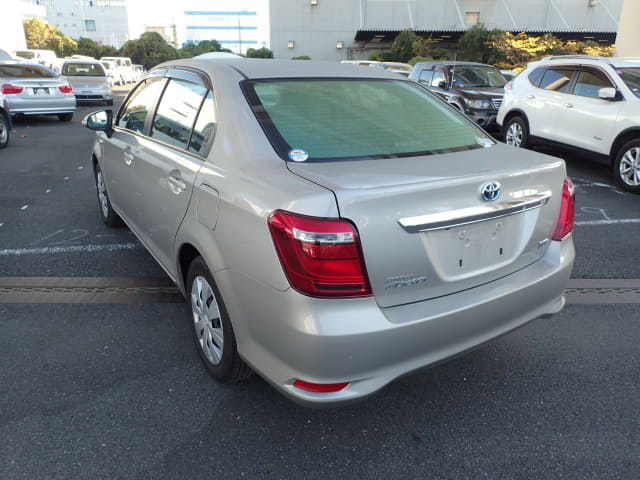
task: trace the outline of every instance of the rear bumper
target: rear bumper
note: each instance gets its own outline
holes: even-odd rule
[[[21,101],[16,101],[11,103],[11,114],[15,116],[19,114],[24,115],[44,115],[70,113],[75,112],[76,106],[76,100],[72,93],[62,98],[57,98],[50,101],[31,101],[27,100]]]
[[[255,370],[287,396],[306,405],[320,405],[345,403],[370,395],[398,377],[457,355],[517,328],[538,317],[559,312],[564,306],[563,292],[572,269],[575,253],[572,239],[570,235],[561,242],[552,242],[543,258],[534,264],[509,276],[463,292],[407,305],[381,309],[373,298],[333,300],[306,297],[290,289],[282,293],[230,270],[218,272],[216,278],[218,285],[233,287],[223,291],[238,340],[238,348],[241,355]],[[311,393],[292,386],[296,379],[317,383],[349,382],[348,386],[339,392],[324,394]],[[252,292],[251,301],[247,303],[246,292]],[[233,292],[243,292],[244,296],[235,297]]]

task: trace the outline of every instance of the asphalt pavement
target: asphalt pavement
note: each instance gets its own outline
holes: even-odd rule
[[[0,152],[0,295],[21,295],[20,300],[0,304],[0,479],[200,479],[204,478],[343,479],[635,479],[640,477],[640,318],[638,314],[640,199],[616,188],[605,163],[562,153],[578,189],[575,242],[578,256],[571,282],[577,293],[561,313],[550,319],[539,319],[464,356],[398,380],[366,401],[341,408],[314,410],[290,402],[257,376],[237,385],[223,386],[213,381],[202,367],[190,337],[187,305],[174,300],[126,300],[126,293],[148,294],[140,288],[167,288],[166,276],[128,230],[106,228],[100,220],[89,159],[93,133],[79,125],[84,113],[109,107],[81,106],[71,124],[48,118],[17,120],[9,148]],[[63,299],[83,286],[84,296],[77,302],[45,303],[54,285]],[[120,289],[110,301],[91,295],[109,288]],[[578,302],[578,293],[591,302]]]

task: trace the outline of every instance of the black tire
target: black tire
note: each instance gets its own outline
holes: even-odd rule
[[[108,194],[105,181],[99,165],[96,163],[94,170],[94,177],[96,185],[96,189],[99,205],[99,209],[102,220],[108,226],[112,228],[124,227],[124,223],[119,215],[113,210]]]
[[[63,122],[70,122],[73,118],[73,112],[69,113],[67,113],[59,114],[57,115],[60,121]]]
[[[508,119],[508,121],[504,124],[502,134],[504,143],[521,148],[526,148],[529,144],[529,131],[527,123],[521,116],[515,116]]]
[[[0,149],[3,149],[7,147],[9,142],[11,130],[10,125],[10,120],[8,116],[4,111],[0,111]]]
[[[237,345],[232,325],[227,311],[219,291],[205,262],[201,257],[196,257],[192,262],[188,271],[186,286],[186,291],[191,311],[190,323],[194,341],[200,357],[210,375],[220,382],[231,383],[240,381],[251,375],[252,371],[240,357],[237,351]]]
[[[640,194],[640,138],[635,138],[625,143],[618,151],[615,156],[613,164],[613,173],[619,185],[625,190],[635,194]]]

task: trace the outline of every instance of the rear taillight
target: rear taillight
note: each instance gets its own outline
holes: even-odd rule
[[[17,94],[21,93],[24,89],[23,87],[11,85],[12,84],[3,84],[1,88],[2,93],[5,94]]]
[[[67,84],[68,85],[63,85],[58,87],[59,90],[63,93],[72,93],[73,91],[71,85]]]
[[[292,287],[305,294],[317,297],[355,297],[371,295],[371,289],[366,274],[356,229],[350,222],[343,220],[303,216],[283,211],[276,211],[268,221],[272,237],[285,273]]]
[[[573,230],[575,205],[575,188],[573,183],[570,178],[567,177],[564,182],[562,190],[562,200],[558,219],[552,235],[552,239],[557,241],[561,240]]]

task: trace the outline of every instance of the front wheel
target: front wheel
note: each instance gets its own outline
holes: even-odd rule
[[[4,112],[0,112],[0,149],[6,148],[9,142],[10,134],[10,125],[9,118]]]
[[[98,164],[96,164],[94,172],[96,187],[100,210],[102,221],[108,226],[113,228],[122,227],[124,223],[118,214],[113,209],[107,192],[106,185],[103,174]]]
[[[251,375],[251,370],[238,355],[235,335],[227,312],[220,293],[215,284],[207,266],[202,257],[197,257],[191,264],[188,272],[186,287],[192,314],[191,327],[197,350],[208,372],[217,380],[221,382],[237,382]]]
[[[504,143],[517,147],[524,148],[528,146],[529,140],[528,126],[523,118],[518,116],[516,116],[509,119],[504,126],[503,133]]]
[[[622,188],[628,191],[636,194],[640,194],[640,137],[627,142],[620,148],[616,155],[613,168],[616,179]]]

